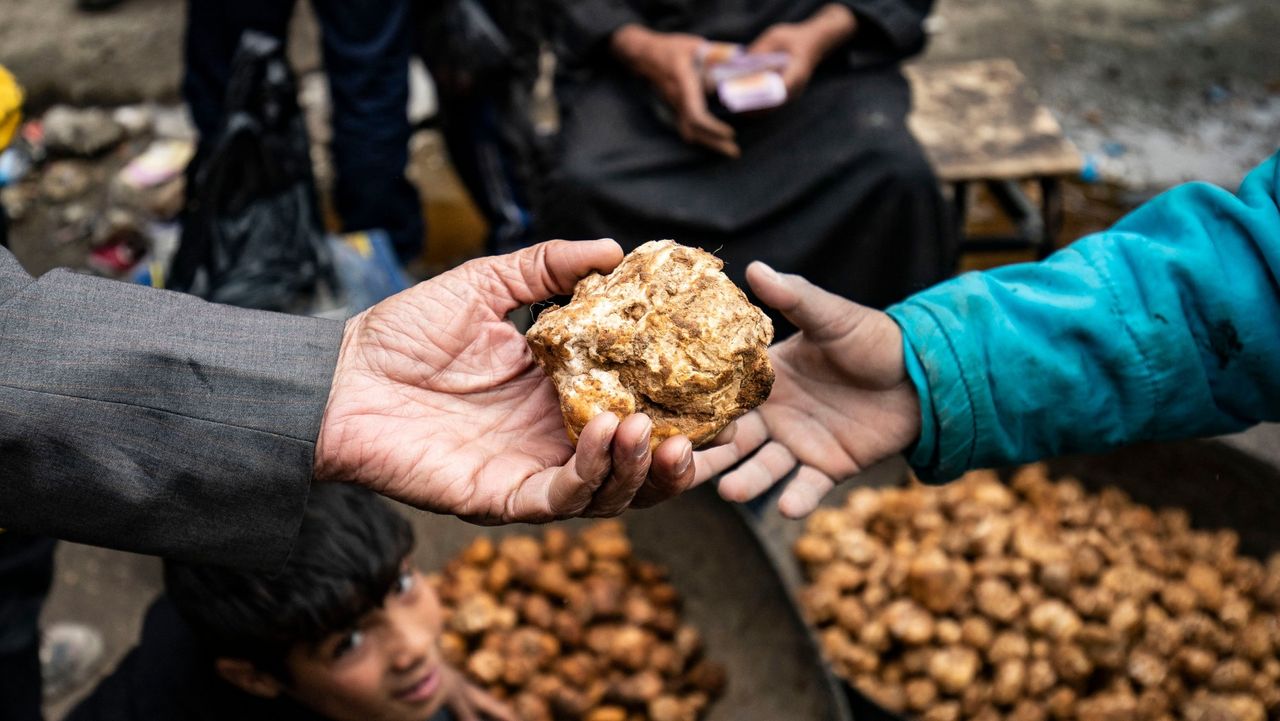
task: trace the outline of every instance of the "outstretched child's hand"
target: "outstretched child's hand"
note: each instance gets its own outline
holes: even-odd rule
[[[779,500],[780,511],[791,518],[810,514],[836,483],[906,448],[920,433],[919,399],[905,369],[902,333],[890,316],[826,292],[798,276],[779,274],[758,261],[748,268],[747,279],[761,301],[781,312],[802,331],[769,349],[777,378],[768,401],[738,420],[732,443],[699,453],[698,481],[706,479],[747,457],[746,461],[720,480],[720,494],[728,500],[747,501],[761,494],[798,466],[798,471]]]
[[[465,679],[461,673],[451,668],[441,669],[449,675],[445,680],[448,696],[445,704],[453,714],[457,721],[521,721],[513,709],[484,690]]]

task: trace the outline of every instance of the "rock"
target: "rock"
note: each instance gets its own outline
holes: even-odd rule
[[[51,239],[54,246],[58,247],[76,244],[88,244],[93,237],[96,213],[82,203],[70,203],[62,207],[58,213],[58,226],[53,233]]]
[[[0,188],[0,202],[4,207],[9,218],[13,223],[21,222],[29,212],[35,192],[33,187],[29,184],[22,184]]]
[[[40,174],[39,185],[42,198],[51,203],[63,203],[82,196],[90,185],[90,170],[87,164],[82,161],[70,160],[50,162]]]
[[[154,112],[151,106],[143,104],[117,107],[112,113],[112,119],[131,137],[137,137],[152,132]]]
[[[97,155],[117,145],[125,136],[125,130],[106,111],[97,108],[79,109],[63,106],[55,106],[43,116],[44,143],[50,153],[85,157]]]
[[[176,105],[172,106],[162,106],[154,108],[152,114],[152,126],[154,134],[159,138],[186,140],[194,140],[197,134],[196,130],[185,105]]]

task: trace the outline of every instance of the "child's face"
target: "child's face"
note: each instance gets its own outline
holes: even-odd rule
[[[435,593],[408,564],[381,608],[368,612],[351,631],[333,634],[314,646],[296,646],[285,660],[294,680],[286,692],[300,703],[334,721],[424,721],[444,704],[452,674],[446,669],[438,645],[441,629],[441,610]]]

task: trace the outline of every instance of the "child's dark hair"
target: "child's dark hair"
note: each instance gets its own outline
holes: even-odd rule
[[[284,682],[291,681],[284,662],[289,650],[297,644],[315,644],[331,634],[351,628],[361,616],[381,605],[401,573],[401,563],[413,547],[413,532],[409,523],[372,492],[349,484],[314,484],[297,539],[285,568],[275,571],[260,571],[165,561],[165,589],[178,610],[210,652],[216,656],[245,659]]]

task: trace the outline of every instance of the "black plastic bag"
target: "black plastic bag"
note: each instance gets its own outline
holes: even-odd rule
[[[187,202],[182,218],[182,238],[170,272],[170,287],[214,301],[249,308],[297,312],[307,309],[321,282],[330,282],[331,273],[310,159],[309,142],[302,114],[298,105],[295,81],[279,41],[251,30],[243,35],[234,59],[222,126],[216,138],[202,140],[201,149],[187,169]]]
[[[447,0],[427,13],[421,38],[422,53],[436,83],[450,93],[467,92],[491,82],[509,71],[513,61],[513,50],[507,35],[496,23],[489,10],[480,0]]]

